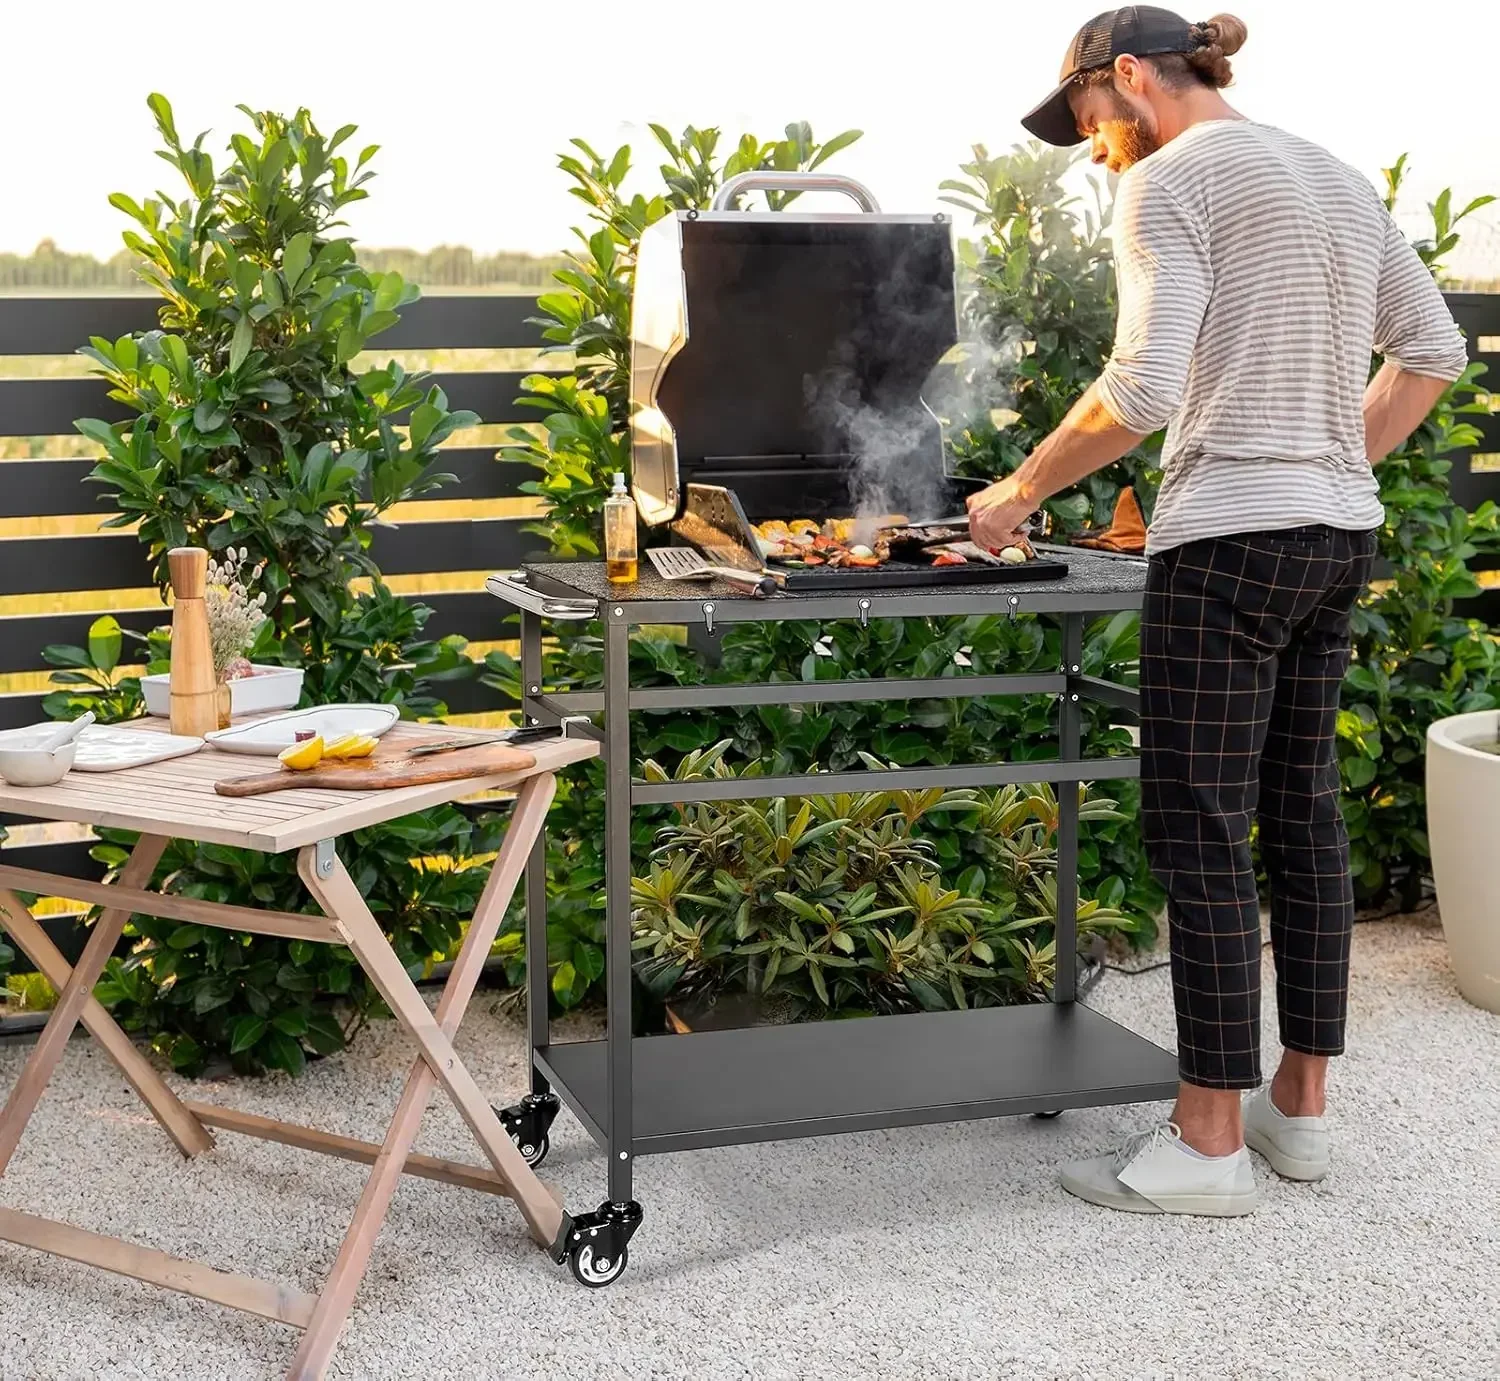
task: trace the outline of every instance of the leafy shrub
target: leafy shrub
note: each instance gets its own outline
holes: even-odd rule
[[[647,873],[632,880],[633,940],[641,980],[656,996],[700,1000],[731,988],[789,997],[805,1012],[843,1015],[987,1006],[1042,998],[1054,980],[1058,798],[1045,785],[992,792],[879,790],[797,800],[684,804],[659,834]],[[732,778],[739,775],[724,763],[728,740],[685,758],[673,775],[649,759],[642,767],[647,782]],[[950,886],[923,824],[940,813],[957,818],[966,843],[959,875]],[[1087,898],[1078,905],[1079,936],[1132,926],[1126,915]],[[1079,789],[1080,809],[1086,819],[1118,819],[1114,802]],[[877,772],[890,765],[867,753],[864,765]]]
[[[113,342],[96,337],[86,350],[118,400],[138,415],[114,426],[87,418],[77,428],[107,451],[90,478],[106,487],[119,512],[106,525],[137,525],[164,588],[166,551],[174,546],[249,547],[252,564],[262,562],[270,629],[294,660],[316,667],[332,653],[356,605],[350,579],[378,574],[368,551],[371,523],[389,507],[432,491],[453,477],[433,472],[438,443],[477,416],[448,410],[441,390],[391,364],[356,375],[351,363],[418,293],[395,273],[373,274],[359,267],[352,239],[334,234],[341,210],[365,196],[371,145],[352,168],[337,150],[356,131],[348,125],[326,140],[304,109],[291,118],[246,110],[257,136],[234,135],[231,157],[217,177],[201,136],[190,148],[181,144],[168,102],[158,94],[149,100],[168,161],[189,185],[183,200],[110,198],[146,232],[127,231],[123,239],[144,261],[143,276],[164,295],[161,328]],[[394,424],[410,409],[406,436]]]
[[[438,444],[476,415],[450,411],[440,390],[393,364],[357,372],[354,360],[417,294],[396,274],[362,269],[350,239],[337,234],[339,212],[365,194],[373,145],[352,165],[337,151],[355,132],[348,125],[326,140],[305,109],[290,118],[244,110],[254,129],[231,140],[231,156],[217,174],[202,141],[183,145],[164,97],[149,100],[168,161],[188,183],[182,200],[111,198],[140,227],[124,237],[165,299],[159,329],[111,342],[97,337],[85,352],[136,416],[117,425],[81,420],[79,430],[106,448],[93,474],[117,506],[116,526],[135,522],[161,580],[167,548],[185,544],[248,548],[270,598],[254,659],[304,667],[304,703],[371,700],[399,704],[406,716],[444,714],[433,682],[474,673],[462,638],[425,639],[421,631],[432,611],[387,590],[370,555],[372,524],[384,511],[452,479],[435,471]],[[99,992],[128,1028],[148,1034],[178,1069],[195,1073],[212,1054],[228,1055],[240,1070],[300,1069],[307,1052],[325,1054],[380,1004],[346,951],[136,917],[128,955],[113,961]],[[408,968],[418,974],[451,951],[484,879],[461,861],[494,848],[498,826],[445,808],[348,836],[340,853]],[[265,856],[204,844],[173,843],[157,871],[157,882],[176,894],[291,911],[309,906],[290,857]],[[91,707],[106,723],[141,713],[139,679],[122,670],[124,636],[113,619],[96,622],[86,649],[48,648],[57,690],[47,700],[49,713],[67,715]],[[167,670],[168,632],[137,640],[149,671]],[[95,855],[116,869],[129,839],[109,835]]]
[[[1107,361],[1113,342],[1116,301],[1108,228],[1109,212],[1096,181],[1089,179],[1094,205],[1082,210],[1061,182],[1080,154],[1031,144],[993,158],[979,145],[962,178],[943,182],[944,200],[971,215],[977,238],[960,240],[963,399],[969,403],[969,415],[950,418],[950,446],[962,472],[993,478],[1011,473],[1060,422]],[[1059,534],[1086,526],[1107,526],[1121,486],[1133,485],[1148,517],[1160,477],[1155,467],[1162,439],[1158,433],[1117,463],[1043,504]]]
[[[386,1009],[345,947],[251,935],[136,915],[127,928],[131,951],[110,961],[96,994],[127,1030],[150,1037],[154,1048],[182,1072],[197,1073],[211,1055],[226,1056],[241,1073],[270,1067],[300,1073],[307,1053],[332,1054],[371,1016]],[[438,958],[451,957],[483,888],[487,869],[455,866],[454,860],[491,853],[500,846],[501,817],[487,812],[476,821],[451,805],[343,836],[339,853],[407,970],[418,977]],[[267,855],[189,841],[172,841],[158,869],[175,895],[275,910],[317,912],[296,872],[296,854]],[[113,868],[125,862],[128,836],[103,831],[106,840],[94,853]]]
[[[1474,363],[1444,395],[1411,439],[1376,469],[1387,518],[1380,539],[1380,556],[1390,569],[1354,611],[1354,657],[1343,687],[1338,743],[1352,866],[1361,900],[1379,904],[1394,894],[1406,908],[1415,905],[1431,866],[1426,827],[1425,738],[1428,725],[1441,717],[1500,706],[1500,645],[1484,624],[1455,614],[1455,604],[1480,592],[1467,563],[1476,554],[1500,552],[1500,511],[1488,501],[1471,514],[1449,496],[1450,454],[1477,445],[1481,434],[1466,418],[1485,410],[1476,397],[1483,366]],[[1494,198],[1480,197],[1455,214],[1446,190],[1432,203],[1433,237],[1416,243],[1418,253],[1436,274],[1458,241],[1458,223]],[[1405,168],[1405,156],[1386,172],[1388,207],[1395,206]]]

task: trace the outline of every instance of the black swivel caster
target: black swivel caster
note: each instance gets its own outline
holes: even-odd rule
[[[617,1204],[606,1201],[597,1211],[574,1218],[565,1215],[560,1235],[553,1251],[554,1259],[560,1263],[566,1259],[574,1279],[587,1288],[598,1289],[611,1284],[622,1275],[628,1264],[628,1243],[643,1219],[643,1210],[638,1203]]]
[[[554,1092],[527,1095],[521,1102],[508,1108],[495,1110],[503,1127],[521,1152],[528,1165],[534,1169],[544,1162],[550,1148],[548,1132],[561,1107],[560,1100]]]
[[[1054,1120],[1062,1115],[1062,1109],[1055,1109],[1057,1110],[1042,1111],[1033,1114],[1034,1118],[1041,1120]]]

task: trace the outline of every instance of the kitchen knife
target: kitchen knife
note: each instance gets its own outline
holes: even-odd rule
[[[493,743],[504,743],[517,746],[558,736],[560,731],[556,726],[539,725],[510,729],[482,737],[466,737],[418,745],[406,750],[408,756],[416,757],[446,752],[468,747],[475,747]]]

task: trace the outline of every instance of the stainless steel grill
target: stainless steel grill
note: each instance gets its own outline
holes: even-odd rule
[[[910,519],[963,509],[962,498],[975,482],[954,476],[947,466],[941,424],[923,396],[928,379],[958,341],[953,233],[946,216],[884,215],[860,184],[823,174],[752,174],[726,182],[710,211],[675,212],[645,232],[637,263],[632,326],[631,396],[632,488],[644,522],[698,549],[712,564],[759,571],[764,563],[751,525],[771,519],[825,519],[904,511]],[[784,576],[787,590],[1011,583],[1061,577],[1067,565],[1051,556],[1008,569],[892,562],[872,569],[807,568]],[[742,194],[759,189],[839,191],[861,208],[851,213],[753,213],[734,209]]]

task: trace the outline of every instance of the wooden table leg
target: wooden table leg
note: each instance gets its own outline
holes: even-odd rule
[[[533,845],[542,830],[555,789],[555,778],[547,773],[528,779],[519,791],[506,835],[433,1018],[339,860],[325,878],[318,875],[314,849],[303,849],[298,872],[327,915],[346,933],[351,948],[402,1024],[412,1031],[424,1053],[415,1061],[361,1199],[288,1374],[292,1381],[309,1381],[322,1375],[334,1350],[437,1080],[441,1079],[499,1173],[509,1182],[512,1194],[536,1239],[549,1247],[561,1229],[562,1211],[514,1146],[453,1051],[449,1040],[457,1031]],[[478,1115],[452,1092],[455,1082],[476,1097],[502,1145],[493,1145],[475,1124]],[[428,1053],[434,1038],[442,1043],[439,1055]]]
[[[80,1021],[105,1050],[184,1156],[189,1158],[215,1146],[213,1135],[178,1097],[104,1008],[91,996],[83,1007]],[[0,927],[9,932],[19,947],[59,993],[67,985],[74,971],[14,892],[0,887]]]
[[[5,1169],[81,1015],[129,917],[129,911],[106,909],[96,922],[82,956],[59,995],[58,1002],[21,1073],[0,1116],[0,1176]],[[142,835],[120,876],[124,887],[146,888],[167,842],[163,837]]]

